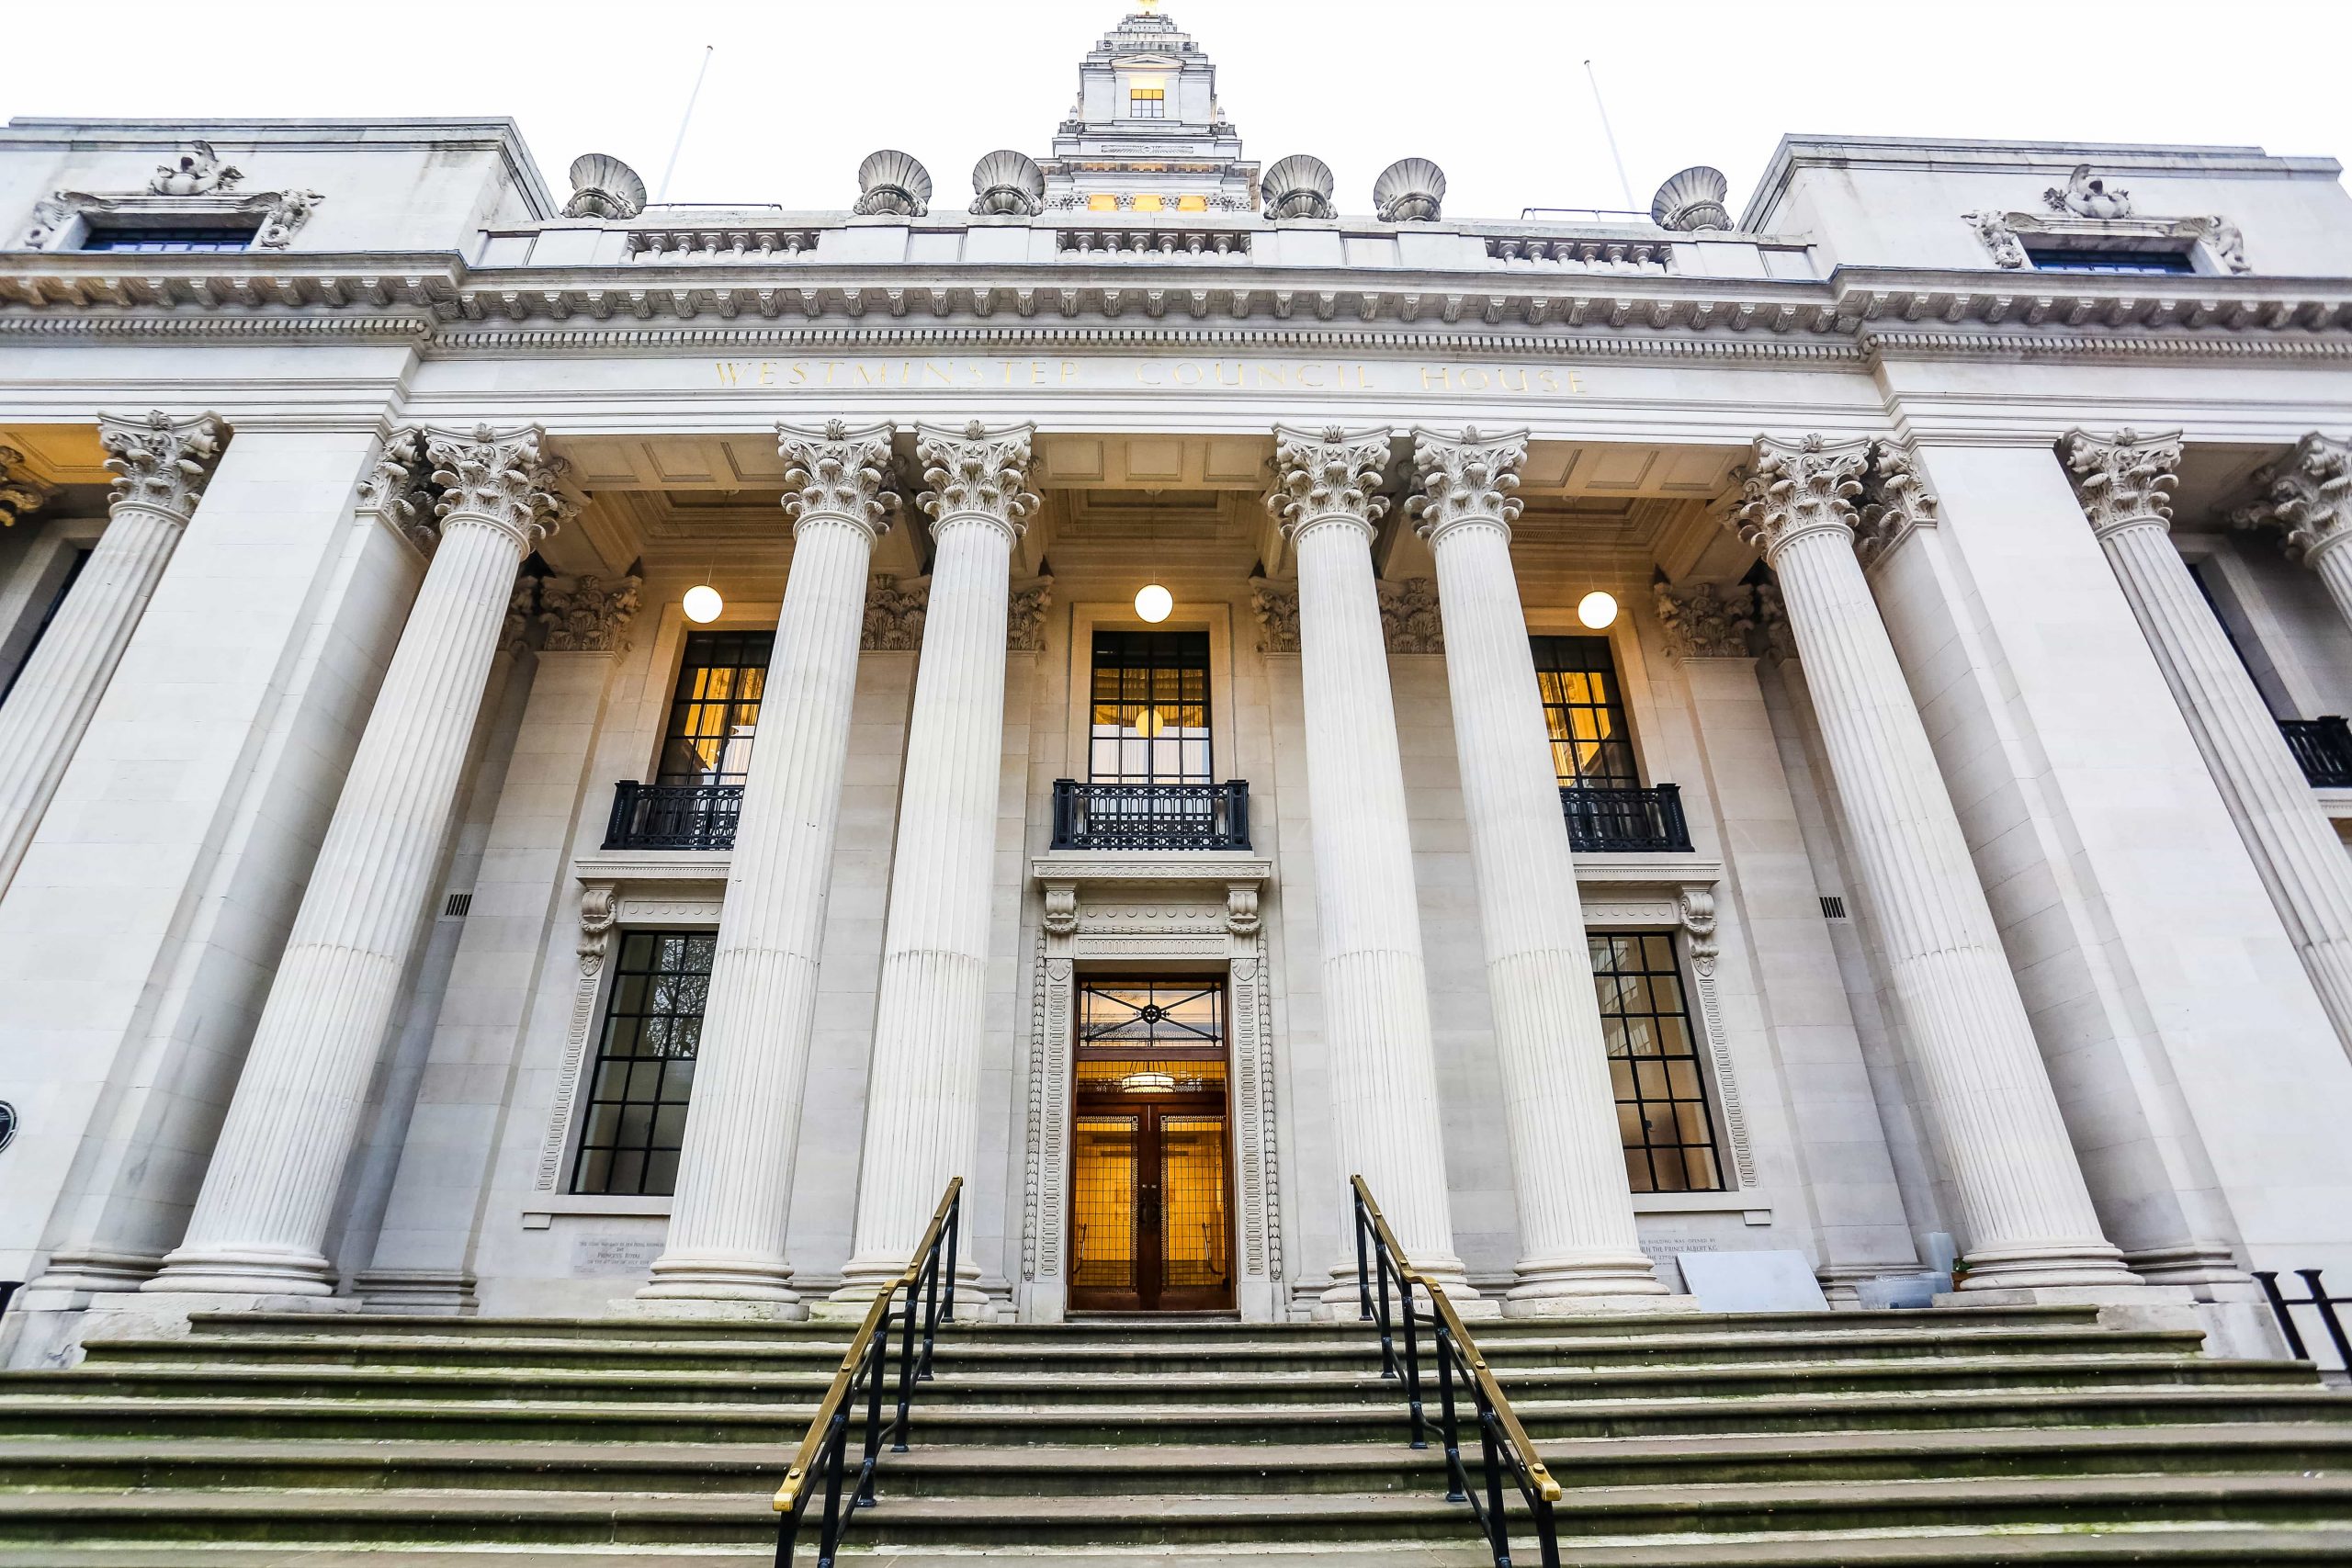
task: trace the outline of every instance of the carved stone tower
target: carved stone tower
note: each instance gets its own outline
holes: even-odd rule
[[[1080,96],[1041,165],[1046,176],[1048,209],[1141,211],[1255,210],[1260,165],[1244,160],[1238,132],[1225,118],[1216,97],[1215,67],[1188,35],[1167,17],[1148,10],[1130,14],[1081,60]]]

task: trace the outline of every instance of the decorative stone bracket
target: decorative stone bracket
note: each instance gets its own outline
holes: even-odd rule
[[[314,191],[291,189],[267,193],[189,195],[101,194],[60,190],[36,204],[31,220],[14,248],[28,250],[78,250],[94,226],[154,227],[179,224],[200,228],[255,223],[254,247],[285,250],[325,197]]]
[[[2243,234],[2235,224],[2219,215],[2170,218],[2114,217],[2094,218],[2046,212],[1985,210],[1962,214],[1999,268],[2029,270],[2032,262],[2024,240],[2040,236],[2068,248],[2125,250],[2165,243],[2185,243],[2202,252],[2209,265],[2199,270],[2218,274],[2250,273]]]

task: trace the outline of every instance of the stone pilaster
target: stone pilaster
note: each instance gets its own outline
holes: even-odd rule
[[[837,1301],[863,1301],[904,1266],[952,1176],[974,1179],[990,897],[1002,753],[1012,549],[1041,503],[1028,489],[1033,425],[990,430],[975,422],[961,431],[920,425],[917,448],[928,488],[921,496],[936,544],[900,795],[853,1247]]]
[[[6,892],[141,615],[200,498],[203,484],[230,431],[212,414],[176,420],[158,410],[140,421],[101,415],[98,431],[115,479],[107,527],[0,709],[0,892]],[[13,479],[0,490],[0,509],[13,521],[38,492]]]
[[[2273,716],[2170,538],[2170,499],[2181,450],[2179,435],[2140,436],[2128,429],[2107,440],[2076,430],[2063,439],[2061,449],[2085,512],[2340,1040],[2352,1051],[2352,860],[2312,795]],[[2290,462],[2267,470],[2269,489],[2290,548],[2311,560],[2343,605],[2352,589],[2352,557],[2342,548],[2348,529],[2341,457],[2309,437]]]
[[[817,977],[874,544],[899,504],[889,487],[891,424],[853,431],[838,421],[819,431],[779,426],[779,451],[789,466],[784,502],[796,538],[760,724],[746,784],[717,943],[667,1246],[640,1297],[665,1302],[737,1302],[775,1316],[805,1316],[785,1254],[786,1230],[817,993]]]
[[[2257,471],[2253,480],[2262,498],[2232,518],[2238,526],[2275,526],[2290,557],[2305,563],[2322,578],[2344,619],[2352,624],[2352,551],[2342,547],[2352,539],[2352,445],[2313,433],[2305,436],[2288,457]]]
[[[1444,622],[1443,649],[1478,899],[1521,1248],[1504,1311],[1516,1315],[1566,1314],[1605,1303],[1663,1305],[1668,1296],[1639,1245],[1569,840],[1521,604],[1509,549],[1525,432],[1488,440],[1473,428],[1457,439],[1414,431],[1419,491],[1408,506],[1435,558]],[[1318,802],[1318,870],[1324,844]]]
[[[1362,1174],[1415,1264],[1445,1282],[1449,1294],[1472,1298],[1451,1234],[1429,1001],[1400,753],[1371,544],[1388,502],[1379,491],[1392,438],[1388,429],[1304,431],[1277,426],[1275,487],[1266,502],[1290,537],[1297,566],[1297,619],[1328,1051],[1340,1179]],[[1352,1314],[1355,1287],[1352,1248],[1335,1269],[1327,1303]]]
[[[2013,976],[1929,742],[1854,549],[1869,443],[1758,438],[1754,465],[1743,473],[1738,526],[1771,566],[1817,713],[1823,743],[1854,853],[1854,869],[1873,918],[1934,1136],[1966,1232],[1968,1289],[2110,1290],[2139,1285],[2102,1234]]]
[[[334,1290],[322,1250],[365,1098],[416,937],[520,563],[569,505],[556,491],[563,465],[543,455],[543,433],[535,425],[497,431],[486,426],[421,433],[441,522],[439,541],[360,741],[278,968],[183,1243],[144,1289],[162,1292],[328,1295]],[[378,496],[401,490],[410,475],[379,471]]]

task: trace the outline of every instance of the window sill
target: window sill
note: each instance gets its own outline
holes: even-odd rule
[[[555,1218],[575,1218],[635,1217],[665,1218],[671,1213],[673,1201],[671,1196],[566,1194],[548,1200],[543,1206],[522,1211],[523,1228],[529,1230],[549,1229]]]
[[[1769,1195],[1758,1189],[1724,1191],[1635,1193],[1631,1196],[1635,1215],[1726,1213],[1739,1213],[1748,1225],[1769,1225],[1772,1219],[1772,1205]]]

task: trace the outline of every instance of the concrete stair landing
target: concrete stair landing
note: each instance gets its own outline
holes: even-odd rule
[[[2206,1359],[2193,1332],[2103,1330],[2088,1309],[1562,1320],[1477,1325],[1481,1343],[1560,1483],[1563,1562],[1592,1568],[1804,1568],[2020,1564],[2352,1564],[2352,1397],[2323,1387],[2308,1365]],[[774,1548],[771,1494],[847,1341],[841,1326],[330,1316],[200,1317],[187,1338],[106,1341],[73,1371],[0,1373],[0,1567],[531,1568],[764,1562]],[[1474,1568],[1487,1562],[1464,1506],[1444,1502],[1441,1455],[1406,1448],[1403,1400],[1359,1328],[1185,1324],[960,1327],[944,1333],[906,1455],[885,1456],[878,1508],[860,1514],[850,1538],[858,1559],[916,1568],[1018,1555],[1069,1568],[1170,1561],[1198,1568],[1288,1558],[1402,1568]]]

